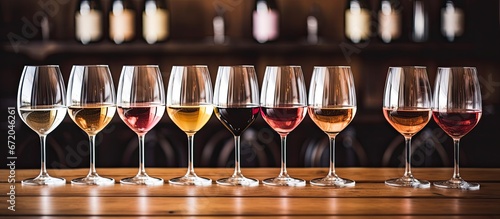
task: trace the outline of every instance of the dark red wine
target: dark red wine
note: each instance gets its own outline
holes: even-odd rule
[[[240,136],[245,129],[257,118],[259,111],[260,107],[238,107],[232,108],[215,107],[214,110],[217,117],[232,134],[236,136]]]
[[[159,122],[163,115],[165,111],[165,106],[157,105],[159,106],[139,106],[125,107],[119,106],[118,111],[119,115],[124,122],[128,126],[135,132],[138,134],[145,134],[150,130]]]
[[[264,119],[276,132],[281,133],[289,133],[299,125],[305,116],[307,107],[303,106],[304,107],[262,107],[261,109],[262,115]]]
[[[433,117],[435,122],[449,135],[453,138],[461,138],[473,129],[479,121],[481,115],[481,111],[467,111],[449,112],[445,112],[433,111]]]

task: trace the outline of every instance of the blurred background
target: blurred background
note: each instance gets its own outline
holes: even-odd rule
[[[384,0],[266,0],[134,0],[130,1],[112,0],[16,0],[0,1],[0,54],[2,78],[0,82],[0,109],[4,109],[4,119],[0,119],[2,130],[7,135],[7,108],[16,106],[17,89],[23,65],[59,64],[66,84],[73,64],[108,64],[117,86],[122,65],[159,64],[166,87],[172,65],[204,64],[208,66],[214,83],[218,65],[254,64],[261,84],[266,65],[301,65],[308,88],[314,65],[350,65],[354,74],[358,103],[358,111],[352,123],[336,138],[336,162],[338,167],[404,167],[404,138],[387,123],[382,114],[382,96],[388,66],[416,65],[427,66],[432,87],[438,66],[477,66],[483,97],[483,117],[477,126],[461,140],[460,157],[462,167],[500,167],[500,142],[496,135],[500,134],[500,1]],[[76,126],[68,116],[47,138],[47,168],[89,167],[88,136]],[[187,137],[165,114],[162,120],[146,137],[146,167],[182,167],[187,165]],[[138,163],[137,136],[115,115],[114,120],[97,136],[96,167],[136,167]],[[288,137],[288,167],[328,167],[328,138],[307,116],[304,120]],[[195,136],[195,167],[232,167],[234,162],[233,136],[214,116]],[[260,117],[242,135],[241,167],[278,167],[280,163],[279,136]],[[453,160],[452,140],[432,121],[413,138],[413,167],[451,167]],[[40,150],[38,136],[16,116],[16,168],[39,168]],[[6,163],[7,148],[0,151],[0,161]]]

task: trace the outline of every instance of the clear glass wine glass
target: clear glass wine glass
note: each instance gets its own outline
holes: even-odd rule
[[[263,180],[264,185],[287,186],[305,186],[305,180],[291,177],[287,172],[286,165],[286,143],[287,135],[299,125],[307,113],[307,103],[306,88],[301,66],[266,66],[265,75],[263,81],[260,101],[261,109],[261,113],[265,121],[280,135],[281,143],[281,167],[280,174],[276,177]]]
[[[317,178],[310,181],[312,185],[322,186],[343,187],[355,186],[355,181],[341,178],[335,173],[335,139],[338,134],[347,127],[354,118],[357,109],[355,87],[354,81],[350,66],[316,66],[314,69],[309,90],[308,107],[308,112],[309,116],[312,120],[320,129],[326,133],[329,138],[330,146],[330,164],[329,171],[326,177],[322,178]]]
[[[46,136],[54,130],[63,120],[66,114],[66,108],[64,96],[66,95],[63,79],[58,65],[48,65],[46,66],[25,66],[22,73],[18,88],[17,105],[18,112],[23,122],[39,135],[41,148],[41,169],[38,177],[22,180],[22,185],[64,185],[67,181],[63,178],[52,177],[48,173],[46,167]]]
[[[213,101],[215,114],[225,127],[233,134],[235,143],[235,170],[231,177],[219,179],[216,182],[221,185],[257,186],[259,183],[258,179],[247,178],[241,173],[240,164],[240,136],[246,128],[250,126],[258,116],[260,110],[259,103],[259,91],[257,78],[254,66],[246,65],[242,66],[219,66],[214,91],[214,99]]]
[[[467,182],[461,178],[459,170],[459,147],[460,139],[472,130],[478,123],[482,115],[482,101],[479,82],[477,76],[477,71],[475,67],[439,67],[437,73],[434,92],[434,103],[432,108],[433,118],[443,131],[447,133],[453,140],[454,144],[454,170],[452,178],[446,181],[433,182],[436,187],[445,188],[471,190],[477,190],[481,186],[477,183]]]
[[[107,126],[112,119],[116,111],[115,96],[115,90],[111,74],[107,65],[73,65],[69,80],[67,97],[68,113],[77,126],[87,133],[89,139],[90,167],[88,175],[84,177],[73,179],[71,184],[90,185],[109,185],[114,184],[114,178],[103,177],[99,176],[95,167],[95,138],[98,133]]]
[[[193,154],[194,142],[194,136],[208,121],[213,113],[212,96],[212,85],[208,67],[204,65],[195,65],[193,66],[173,66],[168,84],[167,97],[167,113],[174,123],[183,131],[187,134],[188,142],[188,166],[187,173],[183,176],[175,178],[169,180],[169,183],[176,185],[211,185],[212,179],[197,176],[194,170]]]
[[[139,168],[138,172],[135,176],[125,178],[120,180],[121,184],[144,185],[161,185],[164,181],[162,178],[152,177],[147,174],[145,168],[144,143],[146,134],[160,121],[165,111],[165,101],[164,86],[160,70],[157,65],[146,65],[142,66],[123,66],[119,82],[117,93],[117,110],[120,117],[128,127],[138,135],[139,147]]]
[[[432,93],[429,82],[426,67],[420,66],[406,66],[402,67],[391,67],[389,68],[385,85],[383,104],[383,113],[385,118],[394,129],[404,136],[405,140],[405,171],[403,177],[399,178],[391,179],[385,181],[385,185],[406,187],[425,188],[429,188],[431,184],[427,181],[414,178],[411,169],[411,141],[412,137],[425,127],[431,117],[432,97]]]

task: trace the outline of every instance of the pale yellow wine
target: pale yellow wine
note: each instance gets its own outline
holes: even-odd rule
[[[201,105],[197,106],[167,106],[167,113],[174,123],[183,131],[187,133],[194,133],[198,131],[207,123],[211,116],[213,112],[213,105]]]
[[[83,131],[90,135],[95,135],[107,126],[107,125],[112,119],[115,113],[116,109],[115,105],[88,105],[84,106],[80,106],[76,107],[72,106],[67,109],[71,118]]]
[[[62,121],[66,114],[66,107],[62,106],[38,106],[36,107],[23,107],[19,108],[19,112],[24,123],[33,130],[40,135],[46,135],[53,131]]]

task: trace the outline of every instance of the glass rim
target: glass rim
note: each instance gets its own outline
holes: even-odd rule
[[[123,67],[159,67],[159,65],[155,65],[151,64],[151,65],[149,64],[145,64],[147,65],[123,65]]]
[[[266,66],[267,69],[268,67],[275,68],[288,67],[297,68],[295,67],[301,68],[301,66],[299,65],[268,65],[270,66]]]
[[[159,70],[160,66],[158,65],[123,65],[122,68],[158,68]]]
[[[222,65],[217,67],[219,68],[238,67],[249,67],[253,68],[256,66],[247,64],[243,64],[241,65]]]
[[[424,66],[416,65],[414,66],[390,66],[389,69],[394,68],[414,68],[421,69],[425,69],[428,67]]]
[[[109,65],[105,64],[96,64],[88,65],[74,64],[76,65],[72,65],[72,67],[108,67],[109,69]]]
[[[51,64],[47,65],[24,65],[24,67],[38,67],[36,68],[41,67],[55,67],[59,68],[59,65]]]
[[[176,68],[181,67],[208,67],[208,65],[173,65],[172,68],[175,68],[178,67]]]
[[[451,66],[447,67],[439,67],[436,69],[476,69],[476,67],[472,66]]]
[[[351,66],[347,65],[319,65],[317,66],[312,67],[314,68],[351,68]]]

